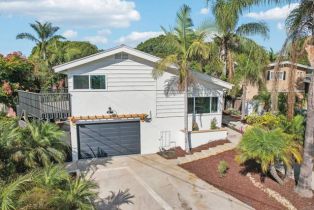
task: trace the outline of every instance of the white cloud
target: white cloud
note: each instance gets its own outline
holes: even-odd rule
[[[108,40],[107,36],[112,33],[111,32],[109,29],[105,29],[97,31],[97,34],[93,36],[88,36],[84,38],[82,38],[86,41],[88,41],[92,43],[93,44],[105,44],[109,41]]]
[[[71,30],[72,29],[68,30],[65,31],[65,33],[64,31],[62,35],[66,38],[69,39],[75,38],[77,35],[78,34],[77,31]]]
[[[135,8],[135,2],[128,0],[12,0],[8,1],[0,0],[0,14],[8,16],[29,16],[44,21],[49,21],[55,24],[63,24],[70,25],[73,27],[100,27],[115,28],[128,27],[132,21],[136,21],[140,20],[140,14]]]
[[[280,30],[283,30],[284,28],[284,24],[282,22],[278,22],[277,24],[277,28]]]
[[[209,9],[207,8],[203,8],[200,10],[200,14],[201,14],[205,15],[209,13]]]
[[[141,42],[142,42],[150,38],[156,37],[162,34],[162,32],[155,32],[151,31],[145,32],[135,32],[137,31],[133,32],[128,35],[120,37],[116,42],[120,44],[126,44],[131,46],[135,46]]]
[[[252,12],[245,15],[247,17],[248,17],[260,20],[281,20],[286,18],[292,10],[296,8],[299,4],[297,3],[293,3],[293,4],[282,6],[284,7],[276,7],[265,11],[257,12]]]

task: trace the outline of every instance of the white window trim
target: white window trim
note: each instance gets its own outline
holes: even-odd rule
[[[108,91],[108,84],[107,80],[108,82],[107,75],[105,74],[100,74],[94,73],[96,74],[78,74],[72,75],[72,91],[75,92],[101,92]],[[87,89],[75,89],[74,86],[74,77],[76,76],[88,76],[89,80],[88,79],[89,83],[89,88]],[[105,76],[105,87],[106,85],[105,89],[92,89],[91,86],[91,76]]]
[[[283,82],[284,78],[284,72],[286,71],[279,71],[278,74],[278,80],[282,80]],[[274,76],[275,72],[273,71],[269,71],[269,80],[274,80]]]

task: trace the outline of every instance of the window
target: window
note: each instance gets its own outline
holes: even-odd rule
[[[93,89],[106,89],[106,79],[105,75],[76,75],[74,76],[73,77],[73,89],[86,89],[84,90]]]
[[[74,85],[74,89],[89,89],[89,76],[87,75],[81,75],[79,76],[73,76]]]
[[[211,100],[211,112],[214,113],[218,112],[218,97],[212,97]]]
[[[208,97],[199,97],[195,98],[195,113],[210,113],[210,98]]]
[[[205,113],[214,113],[218,112],[218,97],[190,97],[192,98],[188,98],[188,112],[189,114],[194,113],[198,114]]]
[[[106,80],[105,75],[91,75],[90,77],[91,89],[106,89]]]
[[[121,60],[125,60],[128,59],[128,54],[126,53],[122,53],[124,52],[115,54],[115,59]]]
[[[277,73],[278,76],[278,80],[285,80],[286,76],[286,71],[281,71]],[[273,71],[268,71],[267,76],[267,80],[273,80],[275,79],[274,75],[275,77],[275,72]]]

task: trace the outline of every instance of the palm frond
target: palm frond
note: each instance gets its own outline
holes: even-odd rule
[[[247,23],[242,25],[237,28],[236,33],[237,34],[241,36],[242,36],[261,35],[262,37],[267,38],[269,37],[269,29],[265,22],[250,22],[252,23]]]
[[[27,39],[31,41],[33,41],[37,43],[40,41],[36,38],[36,37],[29,33],[21,33],[17,35],[16,38],[17,39]]]
[[[155,67],[153,71],[152,72],[154,78],[158,78],[158,77],[162,76],[163,72],[168,69],[171,65],[177,65],[178,63],[177,55],[170,55],[166,57],[158,62]]]

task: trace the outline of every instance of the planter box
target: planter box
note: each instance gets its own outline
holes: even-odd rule
[[[194,148],[207,143],[210,142],[227,138],[227,130],[223,128],[219,128],[221,129],[209,130],[191,131],[189,134],[191,146],[191,148]]]

